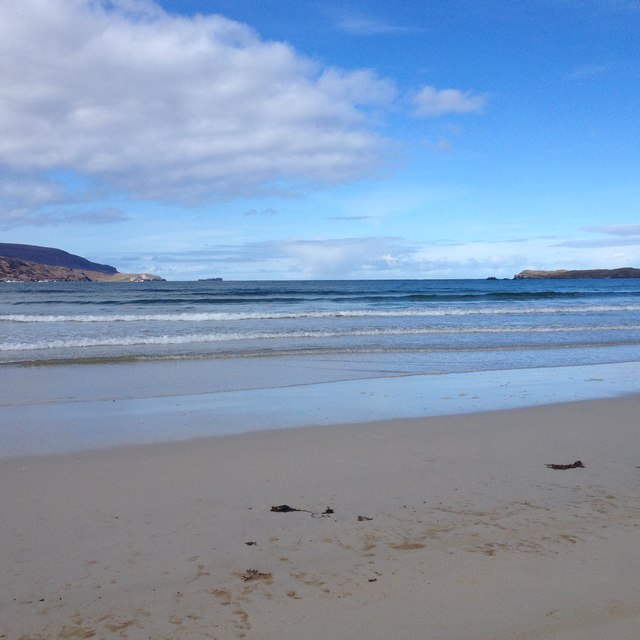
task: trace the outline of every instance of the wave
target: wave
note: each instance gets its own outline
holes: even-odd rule
[[[609,326],[533,327],[529,326],[442,328],[415,328],[359,329],[340,331],[321,331],[254,332],[242,333],[213,333],[174,335],[107,337],[58,339],[24,342],[7,342],[0,344],[0,351],[33,351],[49,349],[66,349],[100,347],[125,347],[151,345],[179,345],[249,341],[268,341],[304,339],[328,339],[358,337],[380,337],[401,336],[405,337],[425,335],[449,335],[454,334],[460,336],[478,334],[535,334],[628,331],[640,331],[640,325],[619,325]]]
[[[640,305],[626,305],[555,306],[532,308],[472,308],[373,310],[338,310],[283,312],[189,312],[142,314],[0,314],[0,322],[29,323],[65,323],[174,322],[208,322],[254,320],[283,320],[311,318],[315,319],[332,318],[388,318],[466,316],[488,315],[495,316],[593,313],[640,312]]]
[[[27,298],[16,299],[12,304],[16,306],[29,305],[62,305],[72,304],[92,306],[119,307],[130,305],[144,307],[174,305],[212,306],[229,305],[239,306],[272,304],[287,305],[304,305],[320,301],[335,304],[400,304],[431,303],[520,302],[532,302],[548,300],[604,299],[621,296],[635,298],[640,297],[640,291],[615,289],[611,290],[564,290],[560,289],[527,291],[497,290],[428,291],[376,290],[364,288],[360,290],[281,288],[272,289],[259,287],[244,289],[226,289],[211,291],[176,289],[161,290],[153,289],[146,295],[122,295],[123,289],[116,289],[118,295],[114,297],[76,294],[70,297],[49,296],[46,300]]]

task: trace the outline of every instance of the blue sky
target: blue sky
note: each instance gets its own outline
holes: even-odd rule
[[[152,272],[172,280],[219,276],[229,279],[509,277],[523,269],[640,267],[640,0],[449,0],[388,2],[379,0],[4,0],[0,5],[0,241],[55,246],[128,272]]]

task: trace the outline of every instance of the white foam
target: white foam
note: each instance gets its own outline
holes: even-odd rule
[[[496,316],[592,313],[640,312],[640,305],[572,305],[525,308],[492,306],[477,308],[430,308],[387,310],[336,310],[288,312],[193,312],[142,314],[0,314],[0,322],[31,323],[97,323],[130,322],[208,322],[254,320],[281,320],[311,318],[319,319],[326,318],[348,318],[371,317],[389,318],[465,316],[489,315]]]
[[[62,349],[119,346],[154,345],[179,345],[203,343],[214,343],[255,340],[260,341],[266,340],[321,339],[359,337],[409,336],[430,335],[507,334],[538,334],[607,331],[640,331],[640,325],[611,325],[606,327],[598,326],[577,326],[545,327],[523,326],[462,327],[430,328],[425,327],[409,328],[373,328],[338,331],[301,331],[226,333],[200,333],[179,335],[165,334],[154,336],[101,337],[91,338],[56,339],[28,342],[10,342],[0,343],[0,351],[30,351],[46,349]]]

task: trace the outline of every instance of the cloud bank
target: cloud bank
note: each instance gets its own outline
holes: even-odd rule
[[[409,104],[419,117],[480,111],[487,99],[482,95],[425,86],[412,103],[398,93],[394,82],[366,69],[346,70],[327,66],[303,56],[286,43],[264,40],[248,26],[219,15],[173,15],[151,0],[0,0],[0,223],[5,229],[26,226],[125,222],[130,216],[113,211],[134,208],[129,200],[156,201],[187,206],[234,198],[284,196],[373,176],[397,153],[390,140],[381,133],[387,112],[396,115]],[[245,215],[271,215],[272,210],[255,209]]]
[[[368,110],[384,104],[396,96],[393,84],[366,70],[347,71],[323,67],[302,56],[286,44],[263,40],[248,27],[218,15],[186,17],[168,14],[151,1],[61,0],[2,0],[0,14],[0,169],[14,185],[31,183],[34,198],[61,197],[48,175],[58,167],[73,170],[130,196],[147,199],[165,199],[187,203],[286,189],[309,183],[340,183],[367,175],[380,164],[386,142],[368,123]],[[15,185],[0,190],[4,202],[22,202]]]
[[[403,238],[389,236],[371,237],[340,237],[307,239],[297,238],[249,242],[235,245],[219,244],[199,250],[157,253],[140,259],[109,255],[102,258],[111,264],[116,264],[131,272],[147,271],[162,274],[170,279],[206,277],[217,273],[228,279],[244,279],[257,276],[271,279],[308,278],[322,278],[333,279],[378,277],[389,278],[419,277],[426,278],[478,277],[493,275],[509,278],[526,264],[527,258],[514,252],[513,242],[507,241],[496,247],[489,244],[461,245],[411,242]]]

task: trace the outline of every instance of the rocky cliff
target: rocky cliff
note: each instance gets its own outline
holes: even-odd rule
[[[0,256],[29,261],[35,263],[71,269],[79,269],[108,274],[113,274],[117,273],[117,269],[112,266],[92,262],[80,256],[75,255],[59,249],[33,245],[4,243],[0,243]]]
[[[92,262],[83,258],[57,249],[27,245],[0,243],[0,281],[39,282],[43,281],[90,282],[162,281],[159,276],[148,274],[127,274],[119,273],[114,267]]]

